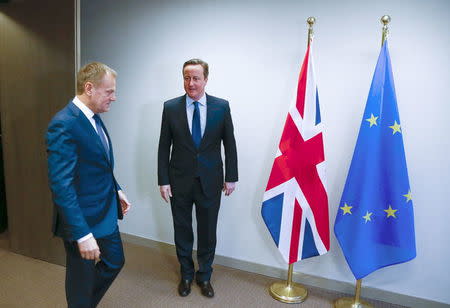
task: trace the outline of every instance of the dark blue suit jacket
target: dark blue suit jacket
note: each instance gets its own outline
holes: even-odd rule
[[[173,194],[184,193],[190,190],[194,178],[198,176],[201,182],[204,194],[208,196],[213,196],[220,192],[223,186],[224,179],[223,164],[221,152],[221,145],[223,141],[225,153],[225,182],[234,182],[238,181],[237,154],[233,125],[228,101],[206,94],[207,113],[205,130],[199,149],[195,146],[188,126],[186,110],[186,95],[172,99],[164,103],[158,153],[158,185],[165,185],[170,184]]]
[[[67,106],[57,113],[49,124],[46,137],[47,144],[49,181],[55,209],[53,223],[53,231],[55,235],[67,240],[76,240],[92,232],[96,238],[111,234],[117,226],[117,219],[123,218],[117,192],[120,188],[113,174],[114,160],[111,140],[103,123],[103,129],[108,139],[110,152],[109,159],[98,135],[92,125],[80,109],[71,101]]]

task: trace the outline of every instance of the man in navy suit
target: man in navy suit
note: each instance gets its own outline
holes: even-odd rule
[[[199,59],[193,59],[184,63],[183,68],[184,87],[186,94],[168,101],[164,103],[158,153],[158,181],[162,198],[167,202],[170,200],[173,219],[176,250],[181,270],[181,280],[178,286],[178,292],[180,296],[187,296],[191,290],[191,284],[195,276],[196,282],[200,286],[202,294],[207,297],[214,297],[214,291],[210,282],[216,245],[216,229],[222,189],[227,197],[233,192],[238,179],[237,162],[237,154],[229,103],[225,100],[205,94],[205,88],[208,78],[209,67],[207,63]],[[198,269],[196,273],[192,257],[193,241],[192,217],[193,203],[196,211],[198,247],[197,251]],[[221,147],[222,141],[225,149],[225,179],[224,179]]]
[[[111,103],[116,100],[116,72],[102,63],[92,62],[81,68],[77,75],[77,95],[69,104],[55,115],[49,124],[46,137],[47,145],[49,182],[53,198],[54,206],[53,233],[63,239],[66,252],[66,297],[69,308],[95,308],[123,266],[124,262],[123,248],[117,223],[130,208],[130,204],[113,175],[114,161],[112,143],[105,126],[98,114],[109,111]]]

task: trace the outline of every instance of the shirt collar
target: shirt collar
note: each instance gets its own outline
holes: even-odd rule
[[[76,95],[72,101],[84,114],[88,119],[90,119],[95,115],[93,111],[87,107]]]
[[[205,94],[198,100],[197,101],[203,106],[207,105],[206,104],[206,94]],[[191,105],[196,101],[187,95],[186,96],[186,105],[189,106]]]

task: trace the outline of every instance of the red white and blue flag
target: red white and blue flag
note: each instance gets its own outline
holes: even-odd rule
[[[325,163],[322,128],[317,87],[314,76],[312,43],[308,46],[301,70],[296,94],[289,110],[278,149],[267,185],[262,206],[262,214],[264,221],[284,259],[290,264],[306,258],[324,254],[329,250],[329,230],[328,199],[324,181],[325,175]]]

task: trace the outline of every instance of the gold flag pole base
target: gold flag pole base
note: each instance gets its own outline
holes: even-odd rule
[[[334,301],[334,307],[337,308],[372,308],[374,307],[370,304],[364,301],[361,301],[361,300],[357,303],[355,302],[355,298],[345,297],[346,298],[341,298]]]
[[[334,301],[334,308],[372,308],[374,307],[370,304],[364,301],[360,300],[361,288],[362,281],[360,278],[356,283],[355,297],[353,298],[347,297],[338,299]]]
[[[290,286],[285,282],[275,282],[270,286],[269,291],[270,295],[275,299],[281,302],[286,303],[299,303],[303,302],[306,298],[308,293],[306,289],[302,286],[293,282]]]
[[[269,289],[269,292],[272,297],[277,300],[284,303],[300,303],[304,301],[307,297],[308,293],[306,289],[302,285],[292,282],[293,265],[290,263],[288,273],[288,281],[276,282],[271,285]]]

